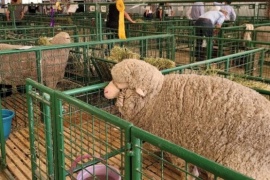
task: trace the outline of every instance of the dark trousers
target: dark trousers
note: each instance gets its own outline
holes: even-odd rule
[[[112,39],[116,39],[120,38],[118,36],[118,29],[108,28],[106,30],[107,34],[108,32],[107,38],[108,40]],[[113,44],[108,44],[108,46],[106,50],[105,51],[105,55],[108,56],[110,55],[110,52],[113,47]]]
[[[203,18],[199,18],[195,23],[194,25],[195,27],[195,34],[196,36],[207,37],[212,37],[213,35],[213,30],[214,26],[211,21],[211,20]],[[196,40],[195,53],[196,61],[201,61],[206,59],[206,48],[204,48],[202,47],[203,39],[198,39]]]

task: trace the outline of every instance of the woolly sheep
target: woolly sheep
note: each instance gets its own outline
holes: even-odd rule
[[[111,71],[113,80],[109,84],[104,90],[104,96],[109,99],[117,98],[116,105],[124,118],[139,127],[154,134],[170,141],[230,168],[254,178],[268,180],[270,179],[270,109],[270,102],[264,97],[255,91],[225,78],[216,77],[192,74],[176,74],[164,75],[153,66],[145,62],[132,59],[128,59],[116,64]],[[172,162],[176,163],[173,158]]]
[[[263,42],[270,42],[270,26],[263,26],[255,28],[255,31],[257,31],[256,37],[256,41]],[[270,48],[269,45],[258,44],[257,46],[262,47],[264,47],[268,49]],[[266,32],[263,32],[264,31]]]
[[[261,26],[254,29],[254,28],[253,24],[246,24],[245,27],[246,25],[246,30],[248,30],[244,33],[243,38],[244,40],[248,40],[250,41],[252,40],[251,35],[253,31],[257,31],[256,34],[256,39],[254,40],[261,42],[269,42],[270,40],[269,31],[270,33],[270,26]],[[256,44],[257,47],[262,47],[269,48],[269,45],[260,44]]]
[[[246,24],[246,30],[247,30],[244,34],[243,39],[251,41],[253,39],[251,38],[252,32],[256,32],[256,36],[254,40],[258,41],[259,42],[270,42],[270,26],[261,26],[254,29],[254,28],[253,24]],[[258,60],[259,58],[259,54],[256,54],[254,58],[254,69],[258,69],[259,68],[259,64]],[[255,44],[257,48],[261,48],[262,47],[268,50],[270,49],[270,46],[267,44],[255,43],[257,44]],[[245,44],[244,42],[244,46],[246,46]]]
[[[33,79],[37,80],[37,69],[36,56],[35,52],[22,52],[20,53],[15,53],[11,54],[1,55],[0,61],[1,65],[0,70],[1,74],[0,75],[0,83],[12,85],[13,89],[13,92],[16,92],[16,85],[25,85],[25,79],[29,77]],[[69,50],[67,47],[66,49],[62,49],[48,50],[42,51],[41,58],[42,58],[40,67],[41,73],[42,82],[46,85],[51,88],[55,88],[58,82],[63,79],[68,59],[69,54]],[[50,44],[67,44],[71,42],[69,34],[65,32],[60,32],[53,37]],[[23,47],[22,45],[18,45],[0,44],[0,50],[7,49],[17,49]]]

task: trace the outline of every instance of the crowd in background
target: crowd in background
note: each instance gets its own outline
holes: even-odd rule
[[[145,10],[143,16],[147,19],[158,19],[162,20],[162,16],[167,17],[173,16],[175,15],[177,11],[181,11],[182,14],[183,10],[183,7],[173,7],[168,3],[160,3],[158,7],[156,7],[150,4],[147,6],[145,6]],[[197,20],[200,16],[206,12],[205,3],[203,2],[195,2],[195,3],[190,6],[191,7],[186,7],[186,13],[181,16],[191,20]],[[236,19],[236,14],[233,7],[230,5],[232,1],[226,1],[222,2],[214,2],[209,10],[218,10],[222,9],[227,11],[229,13],[228,14],[225,19],[227,21],[235,21]]]

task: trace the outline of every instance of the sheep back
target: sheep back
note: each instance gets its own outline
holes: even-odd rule
[[[141,128],[199,154],[249,176],[259,179],[265,179],[269,178],[270,162],[270,140],[270,111],[269,113],[270,102],[265,98],[255,91],[224,78],[195,75],[186,75],[173,74],[166,75],[160,92],[154,97],[141,97],[131,90],[126,90],[127,95],[124,99],[124,107],[119,107],[119,111],[124,114],[125,118]]]
[[[21,85],[25,85],[25,78],[31,78],[37,81],[37,65],[36,56],[35,52],[21,52],[17,53],[2,55],[0,61],[2,66],[0,68],[1,69],[0,82],[4,84],[9,84],[14,86]],[[42,51],[41,56],[41,67],[39,67],[41,70],[41,76],[42,80],[47,86],[51,88],[55,88],[57,83],[64,78],[65,69],[67,64],[69,54],[69,50],[67,47],[66,49],[62,49],[48,50]],[[55,44],[65,44],[70,43],[70,38],[68,34],[64,32],[58,34],[53,38],[52,42]],[[0,44],[3,49],[11,49],[11,48],[15,49],[23,46],[19,45],[12,45]]]
[[[256,41],[265,42],[270,42],[270,26],[261,26],[256,28],[255,29],[256,32],[257,30],[256,35]],[[258,44],[255,46],[259,47],[263,47],[268,49],[270,48],[269,45],[263,44]],[[264,31],[266,32],[263,32]]]
[[[128,83],[129,85],[129,89],[134,89],[139,88],[146,94],[147,94],[152,97],[153,96],[158,93],[162,86],[164,76],[156,67],[149,64],[141,60],[133,59],[126,59],[121,62],[122,63],[118,63],[112,68],[111,72],[113,80],[118,83]]]

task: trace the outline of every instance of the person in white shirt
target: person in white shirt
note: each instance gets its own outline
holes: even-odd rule
[[[165,13],[166,18],[168,16],[173,16],[174,14],[173,9],[172,11],[172,6],[166,6],[164,11]]]
[[[209,11],[200,16],[196,21],[194,25],[195,25],[195,34],[196,36],[207,37],[212,37],[212,36],[217,34],[218,32],[216,29],[222,28],[221,27],[224,22],[228,11],[222,9],[218,11],[217,10],[211,11]],[[206,59],[205,54],[205,49],[203,49],[203,39],[199,38],[196,41],[195,53],[196,61],[201,61]]]
[[[203,14],[204,14],[204,3],[202,2],[195,2],[188,10],[186,14],[187,18],[191,20],[197,20],[199,17],[200,16]]]
[[[224,4],[222,3],[214,2],[215,7],[216,6],[220,6],[222,10],[223,9],[226,10],[228,13],[226,17],[225,16],[225,21],[235,21],[236,19],[236,14],[232,6],[230,6],[231,2],[232,1],[228,0],[224,2]]]
[[[148,6],[145,8],[144,17],[147,19],[152,19],[153,17],[153,12],[150,6]]]

